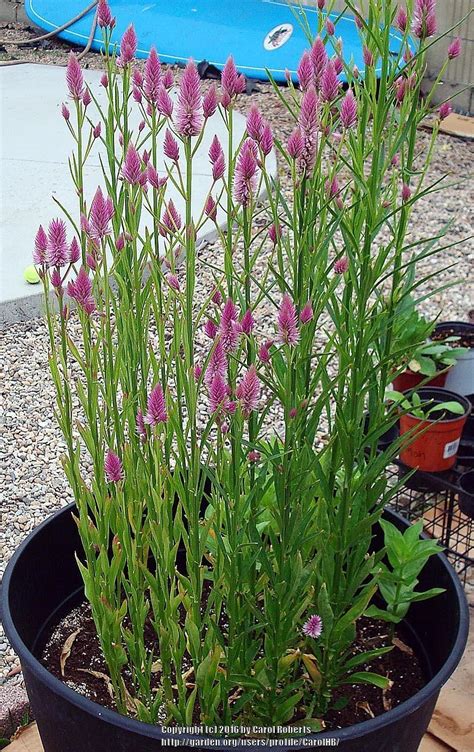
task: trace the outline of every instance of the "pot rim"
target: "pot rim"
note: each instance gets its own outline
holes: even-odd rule
[[[464,408],[465,411],[463,415],[459,415],[448,419],[431,419],[428,417],[421,418],[410,412],[401,414],[400,419],[408,416],[409,417],[422,423],[445,425],[457,422],[461,420],[466,419],[470,416],[472,410],[472,406],[469,400],[464,396],[443,387],[433,387],[427,386],[420,389],[410,389],[403,392],[403,395],[408,397],[414,392],[420,395],[421,392],[430,391],[441,391],[451,398],[455,398]]]
[[[60,695],[85,713],[99,717],[113,726],[123,728],[129,732],[156,739],[169,738],[177,738],[181,740],[198,740],[210,737],[204,734],[194,734],[183,732],[163,731],[164,727],[158,724],[153,725],[122,715],[117,712],[104,707],[83,696],[52,675],[31,652],[18,633],[11,615],[9,605],[9,595],[12,577],[16,564],[33,539],[55,518],[61,515],[65,516],[75,508],[76,504],[72,502],[53,513],[29,533],[15,551],[8,563],[0,587],[0,613],[7,638],[24,666],[38,677],[52,692]],[[304,738],[336,739],[341,741],[349,737],[355,739],[376,731],[393,722],[413,712],[439,691],[453,673],[460,661],[467,643],[469,628],[469,610],[466,597],[459,578],[443,553],[437,553],[437,557],[441,561],[456,597],[459,609],[459,620],[456,638],[448,658],[442,667],[421,690],[395,708],[375,718],[341,729],[304,735]],[[384,512],[408,526],[409,524],[400,514],[387,509]],[[239,750],[248,749],[247,745],[236,744],[233,748]],[[213,749],[220,749],[218,744]]]

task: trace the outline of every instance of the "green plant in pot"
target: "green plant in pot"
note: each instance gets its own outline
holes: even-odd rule
[[[195,63],[189,61],[174,97],[169,93],[174,80],[152,50],[142,73],[136,66],[133,26],[125,32],[117,59],[108,45],[113,27],[106,2],[98,7],[105,34],[103,87],[105,102],[87,89],[78,60],[71,54],[66,74],[71,102],[62,110],[76,146],[70,169],[78,192],[78,218],[56,219],[37,233],[34,259],[44,284],[57,417],[66,443],[64,466],[75,497],[75,509],[61,512],[33,536],[10,567],[5,586],[7,632],[22,654],[25,674],[46,752],[73,752],[91,752],[99,747],[152,752],[171,734],[185,747],[226,726],[239,738],[257,727],[268,737],[298,733],[331,735],[345,752],[363,748],[380,752],[387,738],[403,743],[405,752],[415,752],[432,712],[437,693],[462,653],[466,630],[465,605],[453,574],[433,550],[405,618],[413,620],[413,649],[421,652],[426,620],[415,597],[429,590],[424,580],[436,577],[443,592],[429,602],[430,622],[440,623],[438,608],[453,613],[449,640],[438,652],[432,676],[422,676],[412,692],[401,677],[404,700],[397,709],[388,674],[403,658],[385,630],[365,614],[374,604],[387,614],[407,601],[384,602],[384,533],[405,524],[385,511],[395,492],[383,472],[396,450],[377,453],[377,438],[394,423],[385,406],[385,391],[399,360],[395,331],[400,300],[407,292],[405,270],[429,254],[420,240],[416,259],[406,260],[414,245],[405,239],[413,205],[440,188],[424,180],[439,129],[435,126],[420,175],[414,171],[418,127],[431,107],[419,97],[434,10],[417,1],[415,14],[397,16],[405,48],[397,59],[390,54],[390,28],[396,13],[395,3],[373,1],[359,24],[365,50],[365,77],[333,55],[324,12],[318,14],[319,33],[299,68],[300,89],[274,90],[295,124],[286,141],[278,140],[258,108],[250,108],[243,137],[236,139],[236,105],[245,83],[229,58],[219,86],[202,91]],[[29,572],[28,592],[45,631],[35,640],[42,666],[31,653],[33,627],[20,627],[20,574]],[[381,691],[394,709],[358,732],[354,686],[362,701]],[[195,207],[195,162],[205,143],[214,179],[203,206]],[[84,166],[98,141],[102,144],[103,185],[90,195],[84,190]],[[79,622],[72,632],[50,616],[68,603]],[[272,179],[267,164],[275,148],[290,187]],[[218,250],[198,249],[198,236],[213,226]],[[222,143],[212,130],[215,114],[225,123],[227,135]],[[66,687],[87,682],[88,699]],[[34,583],[50,571],[39,601]],[[415,29],[421,45],[410,50],[409,31]],[[340,64],[351,87],[344,93],[339,76]],[[364,636],[366,624],[379,635],[375,641]],[[381,295],[388,301],[383,316],[378,314]],[[257,198],[263,186],[268,191],[265,206]],[[58,646],[62,664],[50,658]],[[24,564],[33,550],[36,566]],[[54,648],[58,629],[65,642]],[[344,707],[345,729],[337,730]]]
[[[409,391],[402,394],[398,392],[387,392],[388,399],[393,399],[400,409],[400,436],[407,434],[411,436],[402,448],[400,458],[407,466],[430,472],[438,472],[449,470],[455,464],[463,430],[471,410],[471,406],[468,400],[462,396],[443,388],[424,387],[414,391]]]
[[[413,297],[408,294],[403,297],[398,306],[398,314],[395,326],[395,341],[400,353],[404,353],[397,368],[398,373],[393,381],[393,386],[396,391],[402,392],[416,387],[422,384],[428,386],[444,386],[450,369],[455,365],[459,358],[465,354],[466,349],[458,346],[459,340],[458,336],[450,336],[441,341],[433,341],[431,338],[436,329],[436,321],[431,321],[421,314]]]

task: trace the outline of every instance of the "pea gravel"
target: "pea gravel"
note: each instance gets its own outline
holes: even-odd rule
[[[28,322],[11,326],[0,334],[0,555],[0,574],[17,546],[29,532],[53,511],[72,500],[60,463],[64,448],[61,436],[53,417],[54,391],[49,377],[47,359],[47,331],[42,319],[34,319]],[[450,186],[420,202],[412,218],[411,239],[437,234],[447,222],[452,222],[446,242],[463,240],[461,244],[420,265],[419,274],[429,274],[435,263],[438,268],[449,267],[423,286],[423,293],[455,282],[454,286],[437,293],[422,305],[423,311],[432,317],[440,313],[443,320],[469,320],[469,312],[474,309],[474,241],[468,237],[473,234],[474,190],[474,144],[447,136],[441,136],[429,176],[433,181],[447,173]],[[284,140],[293,127],[286,112],[273,93],[269,84],[257,83],[257,90],[240,100],[240,109],[245,112],[256,102],[270,122],[277,137]],[[38,47],[20,48],[5,44],[5,52],[0,52],[0,62],[21,61],[65,65],[70,47],[54,39]],[[18,670],[18,660],[0,630],[0,683],[6,680],[5,690],[21,683],[22,677]],[[21,24],[0,24],[0,37],[14,39],[27,38],[33,29]],[[81,62],[85,67],[100,68],[100,57],[90,52]],[[212,287],[212,279],[204,274],[200,285],[201,295]],[[200,252],[218,259],[218,249],[210,246]],[[420,131],[420,144],[426,143],[428,135]]]

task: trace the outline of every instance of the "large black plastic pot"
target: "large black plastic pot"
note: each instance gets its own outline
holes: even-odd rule
[[[206,749],[205,737],[183,733],[171,733],[158,726],[147,725],[104,708],[78,694],[54,677],[40,663],[34,654],[40,648],[45,627],[82,599],[82,586],[74,555],[82,550],[70,506],[58,512],[32,532],[15,553],[6,570],[2,590],[2,604],[4,625],[8,638],[20,658],[33,713],[37,721],[45,752],[155,752],[165,746],[171,746],[173,737],[183,749]],[[339,752],[416,752],[432,715],[440,689],[453,672],[462,655],[468,635],[468,608],[459,580],[443,554],[432,558],[420,577],[420,590],[434,586],[446,588],[443,594],[431,600],[413,604],[406,625],[431,677],[426,686],[412,698],[384,715],[345,729],[318,734],[321,746],[338,746]],[[388,512],[385,516],[403,530],[408,524],[398,515]],[[281,750],[302,749],[316,745],[314,735],[309,744],[278,746]],[[381,532],[377,528],[374,541],[374,551],[382,546]],[[231,748],[241,750],[248,749],[248,745],[236,743]],[[212,749],[228,749],[228,746],[212,744]],[[271,749],[262,739],[262,749]]]

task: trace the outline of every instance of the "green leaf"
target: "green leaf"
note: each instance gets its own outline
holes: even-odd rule
[[[350,675],[344,683],[360,683],[373,685],[382,689],[388,689],[391,685],[392,682],[388,678],[375,673],[369,672],[357,672]]]
[[[389,646],[377,649],[376,649],[359,654],[355,656],[347,662],[345,668],[348,670],[365,663],[369,663],[373,659],[392,651],[394,646]]]

